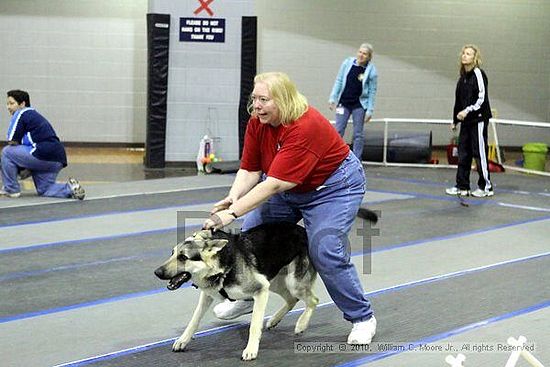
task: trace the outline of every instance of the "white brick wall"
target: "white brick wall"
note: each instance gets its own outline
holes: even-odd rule
[[[3,96],[8,89],[25,89],[31,94],[31,103],[53,123],[63,141],[103,142],[143,142],[145,133],[146,87],[146,0],[123,0],[115,2],[104,0],[27,0],[23,2],[15,0],[3,0],[0,5],[0,90]],[[6,131],[9,117],[5,109],[0,110],[0,131]]]
[[[379,72],[379,87],[374,117],[450,118],[454,99],[454,90],[458,74],[458,54],[463,44],[476,43],[481,47],[484,60],[484,68],[488,74],[491,105],[497,109],[500,118],[550,122],[550,2],[543,0],[523,1],[501,0],[446,0],[351,0],[343,1],[323,0],[309,1],[277,0],[255,0],[260,30],[259,71],[280,70],[288,72],[313,106],[317,106],[328,119],[335,119],[328,107],[327,100],[340,64],[345,57],[354,55],[362,42],[371,42],[375,50],[374,62]],[[434,145],[447,143],[448,131],[434,131]],[[540,129],[532,134],[534,139],[550,142],[550,131],[541,135]]]

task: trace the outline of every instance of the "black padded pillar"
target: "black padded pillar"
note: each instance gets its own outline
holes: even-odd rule
[[[147,117],[145,153],[144,162],[145,166],[149,168],[163,168],[165,164],[166,128],[167,104],[168,76],[169,50],[170,20],[170,14],[147,14],[148,55],[147,88]]]
[[[241,157],[244,144],[244,137],[249,116],[247,109],[248,100],[253,88],[253,81],[256,74],[257,38],[257,17],[242,17],[241,48],[241,80],[240,91],[239,114],[239,158]]]

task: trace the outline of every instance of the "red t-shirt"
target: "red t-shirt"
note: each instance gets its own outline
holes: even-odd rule
[[[287,126],[281,125],[274,127],[268,124],[261,124],[258,118],[251,117],[247,126],[243,154],[241,161],[241,168],[248,171],[262,171],[271,177],[298,184],[290,191],[299,192],[311,191],[322,184],[336,169],[348,155],[350,151],[347,145],[327,119],[311,106],[299,119]]]

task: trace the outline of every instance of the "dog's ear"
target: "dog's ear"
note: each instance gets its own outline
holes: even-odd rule
[[[217,253],[224,248],[229,241],[225,239],[216,239],[208,241],[208,252],[210,252],[212,256],[213,255]]]
[[[219,258],[215,255],[221,250],[222,250],[229,241],[224,239],[215,239],[207,241],[207,247],[201,251],[201,257],[204,263],[210,268],[211,268],[214,273],[220,272],[221,270],[219,267]]]

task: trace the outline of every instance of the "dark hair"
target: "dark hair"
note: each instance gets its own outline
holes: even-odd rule
[[[12,97],[19,105],[23,102],[25,102],[25,107],[29,107],[31,106],[30,102],[30,98],[29,94],[25,91],[21,90],[11,90],[7,92],[7,97]]]

